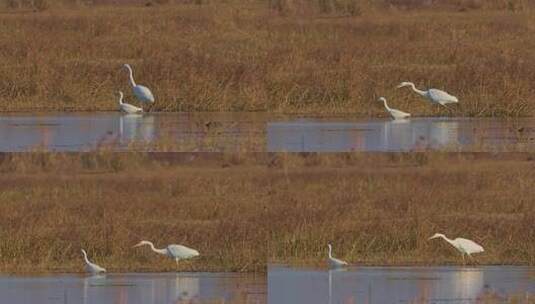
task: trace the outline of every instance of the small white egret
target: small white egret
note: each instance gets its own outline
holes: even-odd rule
[[[198,256],[199,256],[199,252],[191,248],[185,247],[187,246],[173,244],[169,245],[165,248],[161,249],[156,249],[151,241],[142,241],[133,247],[133,248],[145,245],[149,245],[151,249],[155,252],[169,257],[175,259],[177,267],[179,260],[192,258]]]
[[[119,110],[126,113],[130,114],[141,113],[143,112],[143,109],[124,102],[123,101],[123,92],[119,91]]]
[[[332,255],[332,245],[330,244],[328,244],[328,263],[331,269],[332,268],[336,268],[343,267],[348,265],[348,263],[339,259],[334,258]]]
[[[430,89],[426,91],[419,90],[415,87],[414,83],[410,82],[403,82],[396,88],[401,88],[406,86],[410,86],[413,91],[426,98],[432,103],[441,105],[447,108],[446,104],[453,103],[458,103],[458,98],[444,91],[436,89]]]
[[[429,240],[437,238],[442,238],[458,250],[462,254],[463,262],[465,261],[465,254],[471,257],[471,254],[484,252],[484,248],[480,245],[471,240],[463,238],[457,238],[453,240],[448,239],[445,235],[440,233],[437,233],[430,237]]]
[[[92,274],[96,274],[106,272],[106,269],[100,266],[89,261],[87,255],[86,251],[83,249],[81,249],[81,251],[83,255],[84,260],[86,264],[86,271],[92,273]]]
[[[133,72],[131,66],[128,64],[124,64],[124,66],[129,72],[129,77],[130,83],[132,87],[134,95],[138,98],[140,102],[150,104],[154,103],[155,99],[150,89],[144,86],[136,84],[133,77]]]
[[[380,101],[384,103],[385,109],[389,112],[393,119],[397,120],[398,119],[405,119],[410,117],[411,115],[412,114],[408,113],[395,109],[390,108],[387,103],[386,98],[382,97],[380,97],[379,100]]]

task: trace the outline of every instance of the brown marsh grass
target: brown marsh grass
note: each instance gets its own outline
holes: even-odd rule
[[[263,271],[266,259],[266,227],[261,219],[262,214],[254,203],[255,183],[249,180],[251,175],[244,169],[236,171],[202,164],[177,166],[149,160],[145,156],[125,153],[65,154],[32,153],[6,156],[2,162],[0,209],[0,271],[41,271],[82,270],[80,248],[85,248],[93,260],[104,266],[110,271],[159,271],[175,269],[174,261],[151,252],[148,248],[132,248],[140,239],[152,240],[160,248],[172,243],[184,244],[200,251],[202,257],[180,263],[180,271]]]
[[[388,154],[292,154],[238,153],[230,154],[208,153],[94,153],[44,153],[4,154],[0,163],[0,271],[82,271],[80,248],[85,248],[93,260],[113,271],[162,271],[175,269],[175,263],[146,249],[130,248],[141,239],[153,240],[159,247],[171,243],[181,243],[199,250],[202,257],[180,263],[180,270],[203,271],[265,271],[266,262],[320,264],[325,260],[327,242],[332,242],[337,256],[358,264],[452,264],[461,262],[459,255],[442,241],[427,241],[428,237],[439,231],[451,237],[464,236],[485,245],[486,252],[477,257],[477,264],[535,264],[535,233],[532,227],[535,218],[533,156],[528,154],[445,154],[440,153]]]
[[[534,165],[531,160],[505,160],[472,158],[477,155],[431,153],[426,155],[417,153],[358,157],[354,155],[310,155],[306,157],[288,156],[292,161],[283,162],[281,171],[277,173],[266,183],[268,191],[272,193],[266,217],[270,219],[269,261],[277,263],[324,263],[327,252],[326,243],[332,243],[337,256],[356,264],[454,264],[462,262],[458,253],[445,242],[426,240],[436,232],[442,232],[451,237],[464,236],[484,245],[487,251],[476,258],[476,263],[489,264],[533,264],[535,260],[534,249],[535,231],[532,226],[535,219],[534,191],[530,184],[533,178]]]
[[[446,6],[425,6],[423,1],[385,1],[373,6],[371,1],[360,1],[357,13],[348,11],[351,1],[317,1],[275,1],[180,1],[146,7],[139,1],[130,5],[52,5],[41,13],[19,9],[5,9],[0,14],[0,100],[3,111],[91,111],[116,109],[116,90],[129,91],[126,73],[120,66],[127,61],[133,66],[138,83],[150,86],[157,98],[154,111],[249,111],[348,113],[363,116],[385,115],[376,97],[386,96],[394,107],[419,115],[445,115],[444,110],[430,105],[407,90],[394,90],[399,81],[411,80],[421,88],[432,87],[444,89],[458,96],[462,102],[450,115],[487,116],[515,116],[532,115],[534,111],[535,54],[535,14],[530,1],[448,1]]]

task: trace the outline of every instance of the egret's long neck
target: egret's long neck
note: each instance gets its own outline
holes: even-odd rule
[[[84,259],[87,264],[90,264],[90,261],[88,260],[86,252],[84,251],[83,253],[82,251]]]
[[[411,83],[410,85],[412,89],[412,90],[421,95],[425,95],[426,93],[427,92],[417,89],[413,83]]]
[[[391,109],[391,107],[390,109],[387,103],[386,99],[383,100],[385,108],[390,111]]]
[[[163,249],[159,249],[155,248],[152,242],[149,242],[149,244],[152,250],[157,253],[166,255],[167,254],[167,250]]]
[[[449,243],[453,245],[454,245],[453,242],[453,240],[451,240],[444,235],[440,235],[441,239],[442,238]]]
[[[136,85],[136,84],[133,77],[133,72],[130,66],[127,66],[127,68],[129,72],[129,79],[132,87],[135,87]]]
[[[328,257],[331,258],[332,258],[332,247],[329,247],[328,253]]]
[[[119,98],[119,104],[123,104],[123,95],[121,94]]]

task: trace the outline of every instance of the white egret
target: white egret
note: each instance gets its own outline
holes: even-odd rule
[[[343,267],[348,265],[348,263],[339,259],[334,258],[332,255],[332,245],[330,244],[328,244],[328,263],[331,269],[332,268],[336,268]]]
[[[191,248],[185,247],[187,246],[173,244],[169,245],[165,248],[161,249],[156,249],[151,241],[142,241],[133,247],[137,247],[145,245],[149,245],[151,249],[155,252],[169,257],[175,259],[177,267],[179,260],[192,258],[198,256],[199,256],[199,252]]]
[[[471,240],[463,238],[457,238],[453,240],[448,239],[445,235],[440,233],[437,233],[430,237],[429,240],[437,238],[442,238],[458,250],[462,254],[463,262],[465,261],[465,254],[471,257],[471,254],[484,252],[484,248],[480,245]]]
[[[386,109],[395,120],[400,119],[405,119],[410,117],[411,115],[412,114],[408,113],[395,109],[390,108],[387,103],[386,98],[380,96],[379,101],[383,102]]]
[[[430,89],[426,91],[419,90],[415,87],[414,83],[410,82],[403,82],[396,88],[401,88],[406,86],[410,86],[413,91],[426,98],[432,103],[441,105],[447,108],[446,104],[453,103],[458,103],[458,98],[444,91],[436,89]]]
[[[81,251],[83,255],[84,260],[86,264],[86,271],[92,273],[92,274],[96,274],[106,272],[106,269],[100,266],[89,261],[87,255],[86,251],[83,249],[81,249]]]
[[[129,77],[130,83],[132,87],[134,95],[138,98],[140,102],[150,104],[154,103],[155,99],[150,89],[144,86],[136,84],[133,77],[133,72],[131,66],[128,64],[124,64],[124,66],[129,72]]]
[[[141,113],[143,112],[143,109],[130,104],[126,103],[123,102],[123,92],[119,91],[119,110],[126,113],[130,114]]]

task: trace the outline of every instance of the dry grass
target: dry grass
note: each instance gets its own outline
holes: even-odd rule
[[[533,157],[527,154],[504,154],[497,156],[478,154],[325,154],[193,154],[171,153],[138,154],[102,152],[75,154],[32,153],[4,155],[0,165],[0,271],[80,271],[82,266],[79,248],[84,247],[93,259],[113,271],[152,271],[175,270],[174,262],[149,252],[147,248],[137,250],[130,248],[141,239],[155,240],[158,246],[177,242],[199,249],[203,257],[180,264],[180,270],[203,271],[264,271],[268,259],[273,262],[321,263],[324,259],[326,242],[333,242],[337,256],[357,263],[372,264],[427,264],[460,263],[459,256],[441,241],[429,242],[425,239],[438,230],[452,236],[462,235],[482,243],[488,251],[477,258],[478,263],[535,264],[534,232],[532,225],[535,219]]]
[[[407,90],[395,90],[394,86],[404,79],[414,81],[418,86],[443,88],[459,96],[462,102],[452,114],[476,116],[508,116],[533,115],[534,109],[535,55],[531,51],[535,46],[535,18],[531,1],[450,1],[438,7],[421,5],[426,1],[384,1],[382,5],[372,5],[370,1],[358,1],[358,8],[351,8],[352,1],[320,1],[313,5],[308,1],[280,1],[284,6],[277,6],[277,1],[213,1],[197,6],[195,1],[180,1],[146,7],[139,1],[138,5],[102,6],[70,5],[54,6],[41,12],[8,9],[3,12],[0,24],[0,99],[3,111],[81,110],[86,111],[115,109],[117,89],[129,92],[126,74],[120,64],[127,62],[133,65],[138,82],[150,86],[157,97],[156,111],[217,111],[342,112],[365,116],[382,115],[383,111],[376,98],[383,95],[390,99],[391,106],[411,112],[415,115],[444,115],[444,110],[431,106]],[[321,2],[331,8],[323,10]]]
[[[250,175],[245,168],[238,170],[226,170],[217,165],[212,167],[199,163],[195,166],[170,166],[163,162],[154,162],[141,155],[119,154],[36,154],[7,155],[1,166],[3,184],[0,191],[0,271],[77,271],[82,269],[80,248],[85,248],[92,259],[112,271],[162,271],[175,269],[174,261],[154,254],[147,248],[131,249],[141,239],[153,240],[158,248],[175,242],[198,249],[203,257],[181,263],[180,271],[263,271],[266,259],[266,234],[268,230],[254,201],[256,183],[250,180]]]
[[[428,237],[439,231],[451,237],[463,236],[474,240],[484,245],[486,252],[477,257],[477,263],[488,264],[535,264],[534,231],[531,227],[535,219],[534,190],[532,186],[534,163],[526,160],[508,160],[472,159],[471,155],[430,153],[422,154],[379,156],[311,156],[292,160],[293,164],[302,163],[276,173],[266,185],[266,191],[271,194],[267,217],[270,222],[269,258],[272,262],[309,263],[324,263],[327,251],[326,244],[332,242],[337,256],[357,264],[440,264],[461,263],[460,255],[448,245],[439,240],[427,241]]]

